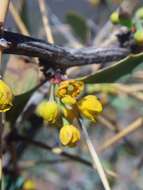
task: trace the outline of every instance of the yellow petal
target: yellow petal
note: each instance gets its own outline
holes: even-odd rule
[[[23,189],[24,190],[36,190],[36,188],[35,183],[31,180],[27,180],[24,182]]]
[[[73,135],[72,137],[71,144],[74,144],[80,140],[80,134],[79,130],[75,127],[72,127],[72,131]]]
[[[52,101],[47,101],[45,100],[41,102],[37,107],[36,111],[37,115],[38,115],[44,119],[44,121],[48,122],[49,123],[54,124],[58,119],[60,114],[60,110],[58,104],[56,102]]]
[[[8,85],[2,80],[0,80],[0,112],[5,112],[9,110],[13,105],[12,103],[13,99],[13,95],[12,91]]]
[[[92,111],[83,110],[82,113],[82,115],[86,117],[88,119],[94,122],[96,121],[96,117],[95,113],[91,112]]]
[[[72,105],[76,103],[76,99],[68,95],[66,95],[63,99],[62,97],[62,102],[65,104]]]
[[[79,131],[75,126],[71,125],[65,125],[60,131],[59,137],[61,142],[63,145],[68,145],[66,146],[72,147],[76,145],[76,144],[80,139],[80,133]]]
[[[73,133],[72,135],[72,132],[71,127],[67,125],[67,126],[62,127],[59,134],[59,138],[60,140],[63,145],[66,145],[71,141]]]
[[[84,108],[90,110],[98,112],[101,112],[102,110],[102,105],[99,100],[98,100],[96,96],[90,95],[86,96],[78,103],[83,107],[84,110]]]
[[[102,110],[102,105],[99,100],[98,100],[96,96],[92,95],[87,95],[89,96],[86,96],[80,100],[77,104],[78,107],[81,114],[88,119],[94,122],[96,121],[96,117]]]

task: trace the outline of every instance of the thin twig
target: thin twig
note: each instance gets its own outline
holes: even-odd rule
[[[93,166],[93,164],[87,160],[78,156],[79,155],[74,155],[66,152],[60,149],[60,151],[55,151],[55,148],[52,147],[48,145],[43,143],[36,140],[32,140],[32,139],[22,135],[18,134],[14,134],[14,138],[13,138],[10,140],[17,141],[22,141],[28,144],[34,145],[34,146],[42,148],[51,152],[54,154],[58,154],[60,156],[64,157],[73,161],[81,163],[92,168]],[[117,174],[110,170],[107,169],[105,170],[108,175],[112,177],[117,178]]]
[[[46,33],[46,37],[47,37],[49,43],[54,43],[54,41],[51,29],[49,24],[48,15],[48,9],[46,9],[46,5],[45,0],[38,0],[39,4],[40,12],[41,10],[42,19],[44,27]]]
[[[10,1],[11,0],[1,0],[0,3],[0,10],[1,8],[0,15],[0,27],[3,27],[4,25],[5,20],[7,13]]]
[[[106,127],[112,131],[116,131],[116,126],[111,123],[108,119],[101,115],[97,117],[97,121],[98,121]]]
[[[99,158],[97,153],[91,141],[87,131],[86,128],[82,122],[83,121],[79,122],[80,127],[82,128],[83,132],[86,142],[87,145],[90,153],[93,160],[93,165],[94,167],[97,171],[99,175],[105,189],[106,190],[111,190],[108,180],[105,173],[102,165]]]
[[[18,164],[18,169],[19,167],[21,171],[22,170],[28,169],[32,167],[34,167],[40,164],[40,165],[47,164],[57,164],[67,162],[72,160],[66,159],[52,159],[50,160],[30,160],[20,161]]]
[[[122,92],[127,94],[131,96],[140,101],[143,101],[143,92],[137,92],[137,89],[131,88],[131,86],[120,84],[116,84],[116,85],[120,92],[121,90]]]
[[[132,123],[124,129],[119,132],[119,133],[115,135],[111,138],[104,142],[100,148],[99,147],[98,151],[101,152],[105,150],[113,145],[114,145],[118,142],[124,137],[138,129],[138,128],[143,127],[143,118],[141,117],[140,117],[137,119]]]
[[[67,27],[67,25],[61,22],[61,21],[53,12],[49,6],[48,5],[48,10],[50,17],[52,23],[54,28],[57,32],[62,34],[65,39],[67,40],[68,44],[70,44],[70,46],[76,48],[80,48],[82,47],[81,43],[76,39],[78,38],[75,38],[71,31],[69,27]]]
[[[30,36],[30,34],[28,30],[21,17],[16,8],[12,2],[10,2],[10,11],[15,22],[17,26],[21,33],[22,34],[28,36]],[[35,63],[39,63],[38,59],[36,57],[34,58],[35,62]]]
[[[112,83],[110,84],[104,83],[106,84],[102,83],[104,84],[95,84],[94,86],[88,85],[87,84],[85,92],[86,94],[90,93],[99,92],[104,92],[108,94],[118,95],[125,94],[130,96],[140,101],[143,101],[143,85],[141,84],[125,85],[127,84],[116,84]]]
[[[124,92],[130,93],[139,91],[143,91],[143,84],[131,84],[127,85],[125,84],[121,84],[117,83],[119,84],[114,84],[116,88],[117,87],[120,91],[120,89],[126,91]]]
[[[19,14],[16,8],[12,2],[10,2],[10,11],[14,20],[20,31],[23,35],[25,35],[29,36],[29,33],[26,27]]]

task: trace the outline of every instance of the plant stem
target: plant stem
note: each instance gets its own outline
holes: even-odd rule
[[[113,145],[114,145],[118,142],[125,137],[139,128],[143,126],[143,118],[141,117],[138,118],[124,129],[122,130],[118,133],[112,137],[108,140],[103,143],[102,146],[97,150],[100,152],[101,152],[107,149]]]
[[[54,41],[51,29],[49,24],[48,15],[48,8],[47,10],[45,0],[39,0],[38,3],[39,1],[39,6],[42,17],[42,20],[46,34],[46,37],[49,43],[54,43]]]
[[[10,4],[10,11],[13,18],[17,26],[22,34],[25,35],[29,36],[29,34],[28,30],[25,25],[20,16],[16,8],[12,2]]]
[[[0,0],[0,9],[1,7],[0,16],[0,27],[2,27],[3,29],[4,24],[8,9],[10,0]]]
[[[105,173],[102,165],[99,158],[97,153],[93,145],[86,129],[86,128],[83,123],[82,120],[79,120],[79,124],[83,131],[83,132],[86,142],[87,145],[90,153],[93,160],[93,166],[97,171],[99,175],[105,190],[111,190],[108,180]]]

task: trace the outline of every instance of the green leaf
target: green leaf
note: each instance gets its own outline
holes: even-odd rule
[[[74,34],[83,42],[81,43],[85,43],[87,40],[89,32],[89,29],[87,25],[86,21],[82,16],[77,14],[78,13],[73,12],[69,12],[68,14],[67,12],[66,18],[66,22],[70,25],[72,29]]]
[[[132,20],[130,19],[120,18],[119,21],[121,25],[125,26],[130,29],[132,26]]]
[[[82,80],[86,83],[111,83],[116,81],[121,78],[121,77],[131,73],[133,70],[135,68],[140,64],[143,62],[143,53],[139,53],[141,54],[132,55],[132,54],[130,55],[126,58],[106,68],[100,70],[95,73],[95,74],[81,78],[79,79]]]
[[[14,96],[13,106],[11,110],[6,113],[7,120],[11,122],[12,123],[14,123],[17,118],[22,111],[33,92],[35,91],[40,83],[40,78],[38,66],[29,61],[28,62],[24,59],[22,57],[10,56],[4,76],[4,79],[6,82],[11,88],[13,92]]]

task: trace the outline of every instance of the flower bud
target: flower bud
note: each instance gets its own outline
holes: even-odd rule
[[[60,114],[60,110],[58,104],[54,101],[47,101],[45,100],[41,102],[37,107],[36,111],[37,115],[38,115],[44,119],[44,121],[50,124],[54,124],[57,120],[58,119]]]
[[[0,112],[5,112],[9,110],[13,105],[12,103],[13,99],[13,95],[12,91],[8,85],[2,80],[0,80]]]
[[[35,184],[32,180],[28,179],[30,180],[26,180],[23,185],[23,188],[21,189],[26,190],[36,190]]]
[[[78,106],[79,110],[83,116],[92,121],[95,122],[96,120],[97,115],[101,112],[102,112],[102,105],[99,100],[98,100],[96,96],[92,95],[87,95],[78,102]]]
[[[66,146],[72,147],[76,146],[76,144],[80,139],[80,132],[75,126],[71,125],[66,125],[62,127],[60,131],[59,138],[62,144]]]
[[[64,104],[71,105],[75,104],[76,103],[76,99],[68,95],[66,95],[66,96],[61,99],[61,100]]]
[[[142,7],[138,9],[136,13],[136,15],[139,19],[143,19],[143,7]]]
[[[143,30],[139,30],[135,32],[134,35],[135,42],[139,45],[143,45]]]
[[[119,24],[119,13],[117,12],[113,12],[110,17],[110,19],[113,25],[114,24]]]

